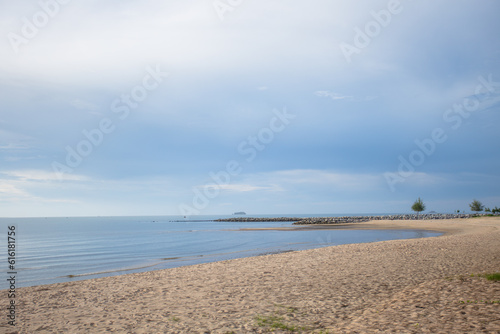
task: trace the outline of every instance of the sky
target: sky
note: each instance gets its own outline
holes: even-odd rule
[[[167,215],[224,215],[243,210],[249,214],[315,214],[406,213],[419,196],[431,212],[470,211],[468,204],[475,198],[488,207],[500,206],[500,40],[499,1],[416,1],[260,0],[106,1],[48,0],[15,2],[0,1],[0,217]]]

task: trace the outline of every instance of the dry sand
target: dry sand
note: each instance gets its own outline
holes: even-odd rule
[[[171,269],[90,280],[18,289],[18,325],[14,328],[7,325],[4,315],[0,327],[1,333],[98,333],[107,332],[130,333],[286,333],[292,330],[301,333],[500,333],[500,283],[471,275],[492,272],[500,272],[500,218],[482,218],[478,219],[435,221],[379,221],[365,224],[361,227],[388,228],[406,227],[445,231],[446,235],[434,238],[388,241],[365,244],[356,244],[226,261]],[[7,305],[6,291],[1,291],[1,305]],[[325,230],[325,236],[336,231]]]

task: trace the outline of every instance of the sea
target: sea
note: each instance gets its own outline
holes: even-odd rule
[[[17,287],[25,287],[164,269],[210,262],[345,244],[374,242],[388,240],[431,237],[441,235],[437,232],[421,230],[321,230],[287,231],[264,230],[250,231],[240,229],[253,228],[272,228],[292,226],[292,222],[218,222],[214,220],[233,216],[205,216],[92,217],[24,218],[0,218],[0,247],[0,269],[4,277],[0,281],[0,289],[9,289],[8,277],[15,275]],[[292,215],[299,218],[308,217],[344,216],[337,214],[320,215]],[[290,215],[264,215],[255,217],[290,217]],[[8,232],[15,232],[10,239]]]

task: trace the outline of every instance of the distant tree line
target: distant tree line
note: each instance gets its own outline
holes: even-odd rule
[[[476,212],[476,213],[484,211],[488,213],[494,213],[492,214],[500,213],[500,209],[496,205],[494,209],[486,208],[485,208],[483,204],[479,201],[475,199],[469,204],[470,210]],[[419,213],[425,210],[426,207],[420,197],[413,203],[411,209],[417,213],[417,219]],[[457,213],[461,212],[457,209]]]
[[[469,205],[471,209],[471,211],[480,212],[484,210],[486,212],[495,214],[496,213],[500,213],[500,207],[499,209],[496,205],[494,209],[486,208],[485,208],[483,204],[479,201],[474,199],[472,203],[470,204]]]

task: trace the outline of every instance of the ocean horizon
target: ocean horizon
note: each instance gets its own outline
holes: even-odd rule
[[[0,225],[7,241],[8,226],[15,226],[15,242],[16,246],[15,267],[18,287],[23,287],[72,281],[178,267],[203,263],[344,244],[373,242],[387,240],[419,238],[437,236],[442,233],[420,230],[325,230],[291,231],[241,231],[247,228],[270,228],[289,227],[294,222],[218,222],[214,220],[235,217],[235,215],[203,215],[187,217],[177,215],[173,216],[79,217],[7,218],[0,218]],[[269,217],[294,217],[298,218],[321,217],[340,217],[346,214],[310,215],[245,215],[244,217],[264,218]],[[9,271],[6,251],[0,255],[0,263],[4,263],[2,270],[6,276]],[[3,280],[0,289],[8,288],[7,281]],[[374,214],[349,214],[349,216],[361,216]]]

